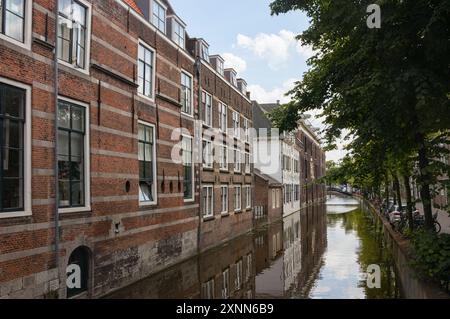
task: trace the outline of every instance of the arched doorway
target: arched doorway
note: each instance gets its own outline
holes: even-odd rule
[[[84,246],[80,246],[73,251],[69,258],[66,272],[67,274],[67,279],[66,283],[67,287],[67,299],[81,294],[88,291],[88,283],[90,271],[90,249]]]

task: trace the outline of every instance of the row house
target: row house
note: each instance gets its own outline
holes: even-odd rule
[[[211,228],[203,233],[207,206],[214,202],[214,212],[220,206],[205,194],[206,185],[214,185],[214,199],[220,199],[220,185],[229,183],[229,202],[248,207],[244,199],[248,186],[252,187],[252,174],[215,171],[209,172],[214,177],[208,180],[202,162],[194,161],[203,134],[196,134],[197,123],[203,119],[205,105],[204,92],[213,96],[211,118],[218,122],[220,101],[227,105],[227,116],[250,125],[251,109],[244,82],[223,76],[210,60],[199,63],[200,57],[191,48],[198,41],[188,36],[185,24],[166,0],[51,0],[2,0],[0,4],[0,118],[1,161],[0,190],[0,298],[85,298],[102,296],[197,254],[207,233],[221,233],[219,238],[208,239],[210,246],[229,235],[237,236],[242,229],[230,228],[252,213],[232,208],[226,231]],[[226,227],[220,220],[211,227]],[[235,138],[235,147],[246,142]],[[174,160],[173,153],[178,154],[179,160]]]
[[[283,187],[282,183],[277,181],[268,175],[264,174],[258,169],[254,168],[255,191],[254,206],[254,224],[271,223],[281,219],[283,212]]]
[[[285,132],[272,137],[272,134],[278,134],[272,131],[272,125],[267,116],[268,113],[280,106],[280,102],[269,104],[260,104],[254,101],[253,104],[253,119],[254,127],[257,131],[258,156],[265,152],[270,153],[270,165],[264,162],[263,158],[255,159],[255,167],[264,174],[268,175],[275,180],[282,184],[283,188],[282,201],[283,201],[282,216],[288,216],[296,212],[305,207],[322,201],[326,199],[325,187],[320,180],[325,174],[325,153],[322,148],[318,137],[313,127],[303,119],[299,121],[297,130],[290,132]],[[265,191],[262,189],[255,189],[255,192]],[[267,151],[265,147],[268,140],[272,142],[267,144]]]

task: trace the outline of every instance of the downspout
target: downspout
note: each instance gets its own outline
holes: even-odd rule
[[[194,66],[197,78],[197,84],[198,88],[197,93],[198,119],[200,122],[198,122],[200,126],[200,134],[203,134],[203,126],[201,122],[202,120],[201,99],[201,61],[199,56],[197,56]],[[202,214],[202,165],[200,165],[199,172],[199,221],[197,239],[197,250],[199,254],[201,250],[200,248],[201,240],[200,241],[201,236]],[[200,141],[199,145],[202,145],[201,139]],[[195,132],[195,124],[194,125],[194,134]],[[195,189],[192,191],[195,192]]]
[[[60,280],[59,253],[60,240],[59,233],[59,200],[58,165],[58,96],[59,92],[58,85],[59,72],[58,57],[58,49],[57,40],[59,20],[59,1],[55,1],[55,26],[54,59],[54,104],[55,108],[54,110],[55,114],[54,125],[54,155],[55,189],[54,221],[55,241],[54,249],[55,251],[55,260],[56,266],[58,270],[58,277]]]

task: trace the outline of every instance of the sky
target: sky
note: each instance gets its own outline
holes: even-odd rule
[[[225,1],[213,0],[169,0],[176,12],[187,25],[187,31],[190,37],[204,38],[210,44],[210,54],[220,54],[226,61],[225,67],[232,67],[238,72],[238,76],[244,78],[248,84],[248,89],[251,93],[251,98],[261,103],[275,103],[279,99],[282,103],[290,101],[285,93],[294,87],[295,82],[302,79],[303,74],[308,68],[306,61],[314,53],[310,47],[303,46],[294,37],[308,28],[309,22],[305,14],[299,11],[271,17],[269,6],[272,0],[229,0]],[[338,160],[344,155],[344,151],[334,151],[327,153],[327,160]],[[314,117],[310,120],[314,126],[324,128],[320,119]]]

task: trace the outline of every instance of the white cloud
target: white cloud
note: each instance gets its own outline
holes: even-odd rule
[[[271,69],[276,70],[286,65],[291,55],[292,48],[303,58],[307,59],[313,55],[313,51],[311,47],[302,45],[301,42],[296,39],[296,35],[291,31],[282,29],[278,34],[259,33],[254,38],[241,34],[237,34],[237,46],[251,51],[260,58],[267,61],[268,65]]]
[[[282,103],[286,103],[290,101],[290,97],[285,95],[288,91],[292,90],[295,86],[295,82],[299,80],[291,78],[287,80],[279,87],[272,88],[271,90],[267,90],[261,86],[256,84],[257,85],[248,85],[248,89],[251,93],[252,99],[257,101],[260,103],[274,103],[279,100]]]
[[[237,72],[239,74],[244,73],[247,68],[247,62],[243,59],[231,53],[223,53],[222,55],[225,61],[225,68],[234,68]]]

